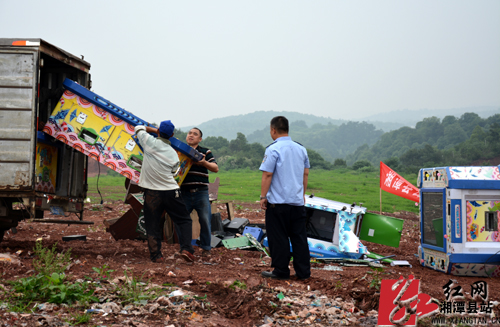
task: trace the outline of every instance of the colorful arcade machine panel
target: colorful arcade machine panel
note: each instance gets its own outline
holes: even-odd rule
[[[498,166],[473,166],[471,167],[449,167],[450,179],[457,180],[500,180],[500,174]]]
[[[44,128],[44,132],[65,143],[104,165],[118,172],[133,181],[138,182],[140,173],[136,166],[129,165],[129,159],[134,156],[142,159],[142,153],[137,145],[129,143],[134,133],[134,127],[88,101],[71,92],[66,89]]]
[[[66,78],[64,85],[66,89],[48,120],[43,130],[47,134],[69,145],[88,156],[114,170],[137,183],[139,180],[143,157],[143,151],[136,141],[134,127],[138,125],[152,126],[138,117],[124,110],[105,99]],[[192,164],[192,160],[197,161],[204,157],[201,154],[187,145],[172,137],[171,142],[173,148],[178,152],[181,163],[181,168],[175,178],[180,185]]]
[[[330,244],[327,248],[334,248],[343,253],[354,253],[363,254],[368,253],[367,249],[359,240],[354,231],[356,227],[356,222],[359,216],[365,212],[366,208],[354,205],[356,204],[351,205],[318,197],[306,197],[306,201],[305,206],[308,213],[308,240],[311,248],[312,240],[319,244],[330,239]],[[320,211],[314,214],[314,210]],[[324,214],[318,213],[324,210]]]
[[[467,217],[467,242],[500,242],[500,218],[499,220],[500,201],[486,201],[476,200],[474,201],[466,201]]]
[[[40,192],[49,193],[55,193],[57,170],[58,149],[55,147],[41,142],[37,144],[36,153],[36,164],[35,171],[36,177],[35,190]]]
[[[180,162],[180,166],[177,172],[174,177],[176,181],[179,185],[181,185],[187,174],[192,164],[192,160],[188,158],[188,156],[184,154],[179,151],[177,151],[179,158]]]
[[[434,168],[430,169],[422,169],[422,185],[420,186],[425,188],[430,187],[442,188],[447,187],[448,183],[447,182],[447,173],[445,168]],[[419,180],[420,182],[420,175]]]

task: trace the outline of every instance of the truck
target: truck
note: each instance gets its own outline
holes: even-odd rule
[[[91,88],[90,64],[81,57],[76,56],[41,39],[0,38],[0,242],[6,230],[14,229],[22,219],[30,219],[40,222],[58,220],[64,223],[83,223],[83,206],[88,191],[87,177],[88,157],[71,147],[42,132],[54,108],[63,93],[63,82],[67,77],[88,89]],[[44,215],[48,210],[57,215],[68,215],[75,214],[78,220],[44,219]]]

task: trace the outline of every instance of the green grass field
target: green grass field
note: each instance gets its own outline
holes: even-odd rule
[[[345,169],[331,171],[321,170],[310,170],[308,188],[306,193],[320,197],[350,204],[354,202],[361,203],[369,210],[378,211],[380,207],[379,172],[359,172]],[[260,193],[261,172],[248,170],[234,170],[232,171],[221,171],[216,174],[210,174],[210,182],[214,181],[216,177],[220,178],[218,201],[225,201],[231,200],[237,203],[258,201]],[[124,200],[125,194],[125,178],[120,176],[112,176],[102,175],[99,179],[99,189],[105,201]],[[382,211],[387,212],[405,211],[418,212],[418,207],[411,201],[386,192],[382,190]],[[93,203],[100,203],[100,198],[97,189],[97,177],[93,177],[88,180],[89,186],[88,195]],[[402,176],[416,186],[416,174]]]

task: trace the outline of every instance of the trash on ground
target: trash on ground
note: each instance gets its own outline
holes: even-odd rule
[[[182,290],[176,290],[172,292],[169,295],[169,297],[182,296],[185,294]]]
[[[323,270],[332,271],[343,271],[342,267],[329,265],[327,266],[325,266],[321,268],[317,267],[311,267],[311,269]]]
[[[20,264],[19,258],[18,260],[15,256],[9,254],[3,253],[5,254],[0,254],[0,262],[6,262],[14,264]]]
[[[391,262],[391,266],[410,266],[408,267],[412,268],[412,266],[408,261],[404,260],[394,260],[396,261]]]

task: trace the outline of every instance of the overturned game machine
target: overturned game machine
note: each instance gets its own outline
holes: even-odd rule
[[[307,232],[309,249],[311,257],[329,259],[360,259],[366,257],[373,257],[367,248],[361,242],[362,240],[394,247],[399,247],[404,220],[366,212],[366,208],[361,205],[343,203],[310,195],[306,197]],[[263,245],[267,246],[266,239]]]
[[[152,126],[147,122],[83,87],[70,79],[66,79],[63,84],[65,90],[43,129],[45,133],[61,141],[133,181],[137,183],[139,179],[143,157],[143,151],[135,136],[134,127],[138,125]],[[177,151],[181,164],[176,176],[177,183],[181,184],[193,161],[200,161],[204,156],[186,144],[173,137],[169,139],[173,148]]]
[[[500,172],[497,166],[491,167],[449,167],[425,168],[420,170],[417,185],[420,189],[420,218],[421,240],[418,250],[422,265],[436,270],[454,275],[465,276],[500,277],[500,221],[499,217],[500,207]]]

